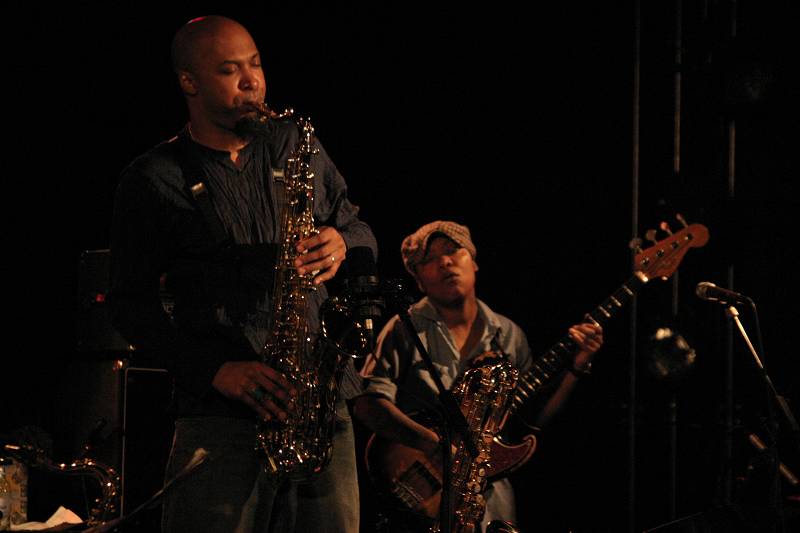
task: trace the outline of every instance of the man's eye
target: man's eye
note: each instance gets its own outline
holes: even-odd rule
[[[460,249],[457,247],[448,247],[443,250],[441,255],[445,255],[450,256],[454,255]]]

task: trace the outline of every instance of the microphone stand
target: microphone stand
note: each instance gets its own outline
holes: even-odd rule
[[[461,437],[468,451],[473,458],[478,456],[478,449],[471,435],[469,426],[458,404],[450,391],[445,388],[429,354],[421,340],[411,320],[407,307],[394,303],[398,314],[410,335],[426,366],[437,389],[442,410],[441,414],[442,430],[440,435],[442,448],[442,492],[440,504],[440,511],[439,530],[443,533],[448,533],[452,532],[450,502],[451,498],[450,494],[451,460],[450,456],[452,435],[454,431]]]
[[[769,393],[772,399],[776,402],[790,426],[795,447],[800,451],[800,427],[789,406],[784,397],[777,392],[758,354],[750,341],[744,328],[740,320],[738,310],[732,305],[726,309],[726,315],[734,321],[738,329],[757,365],[759,369],[759,373],[766,384]],[[777,430],[776,422],[773,419],[772,423]]]
[[[773,401],[778,405],[789,424],[795,446],[800,450],[800,428],[785,398],[778,393],[761,360],[758,353],[751,342],[739,318],[739,313],[735,306],[729,305],[726,309],[726,316],[734,322],[758,368],[759,374],[764,382],[769,396],[767,408],[769,420],[770,446],[771,461],[775,469],[775,484],[774,491],[778,516],[781,526],[781,531],[785,528],[782,503],[780,499],[780,477],[778,468],[780,464],[777,447],[779,426],[774,414]]]

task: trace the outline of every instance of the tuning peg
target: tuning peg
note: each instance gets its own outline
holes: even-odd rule
[[[669,235],[672,235],[673,233],[670,228],[667,222],[666,221],[662,221],[659,226],[660,229]]]
[[[649,241],[655,244],[657,244],[656,234],[656,230],[650,229],[651,230],[647,230],[645,234],[645,238]]]
[[[676,214],[676,219],[680,222],[683,227],[686,228],[689,226],[683,216],[679,213]]]
[[[637,237],[634,237],[629,243],[629,247],[630,249],[635,251],[637,254],[641,254],[643,251],[641,247],[642,242],[641,238]]]

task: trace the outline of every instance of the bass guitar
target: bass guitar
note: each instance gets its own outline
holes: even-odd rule
[[[527,435],[517,444],[506,443],[500,435],[508,418],[571,364],[579,346],[566,334],[548,350],[534,361],[530,369],[522,374],[513,368],[503,355],[492,352],[477,357],[468,371],[452,386],[452,392],[466,418],[479,452],[478,458],[471,457],[461,439],[455,437],[451,475],[455,532],[472,531],[471,527],[482,517],[485,503],[481,495],[489,481],[503,477],[525,464],[535,452],[536,440],[535,435]],[[439,531],[436,522],[439,512],[442,488],[442,474],[440,452],[429,456],[418,450],[373,434],[367,443],[365,458],[369,475],[375,487],[399,509],[430,519],[433,531]],[[691,224],[634,256],[635,271],[630,278],[587,315],[588,319],[603,326],[629,303],[638,290],[654,278],[666,279],[674,273],[689,249],[703,247],[710,237],[707,228],[699,224]]]

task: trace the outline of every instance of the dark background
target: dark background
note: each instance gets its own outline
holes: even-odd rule
[[[754,454],[744,438],[752,430],[765,437],[766,400],[751,358],[737,334],[727,331],[724,308],[698,299],[692,293],[699,280],[726,286],[732,272],[734,288],[756,300],[766,366],[779,392],[798,402],[796,222],[798,165],[794,154],[797,119],[796,10],[786,2],[738,1],[736,38],[730,37],[731,1],[684,2],[680,173],[673,172],[674,60],[676,2],[642,2],[641,31],[640,177],[638,195],[632,189],[635,3],[540,2],[523,9],[497,3],[475,6],[406,3],[319,8],[227,3],[223,5],[76,2],[70,8],[10,10],[4,34],[6,60],[5,161],[7,304],[2,431],[33,425],[50,434],[56,459],[68,460],[86,429],[72,422],[96,385],[89,370],[123,354],[77,349],[81,323],[80,262],[83,251],[108,248],[113,195],[120,171],[132,158],[175,133],[186,121],[184,106],[169,66],[168,48],[174,30],[193,16],[216,13],[234,17],[250,29],[262,52],[271,106],[292,107],[313,120],[318,135],[348,182],[351,197],[379,239],[381,276],[403,277],[398,248],[402,238],[430,219],[453,219],[469,226],[478,249],[479,297],[524,327],[535,353],[541,353],[630,276],[629,241],[665,220],[676,230],[675,212],[710,229],[710,244],[687,253],[676,282],[653,281],[640,292],[634,342],[627,310],[606,328],[606,345],[596,361],[594,376],[581,384],[568,407],[541,438],[538,453],[515,477],[521,526],[538,531],[638,531],[727,502],[722,483],[727,468],[741,477]],[[660,326],[672,326],[697,350],[697,364],[682,382],[657,382],[647,371],[647,338]],[[725,465],[725,356],[728,342],[734,344],[732,462]],[[636,348],[636,486],[629,485],[630,347]],[[676,509],[669,509],[669,400],[677,400]],[[727,177],[728,123],[736,123],[736,169],[732,192]],[[800,456],[788,448],[787,426],[782,425],[781,458],[800,472]],[[739,307],[747,333],[756,343],[757,323],[751,309]],[[166,440],[156,405],[148,439]],[[362,490],[366,528],[374,507],[370,490]]]

